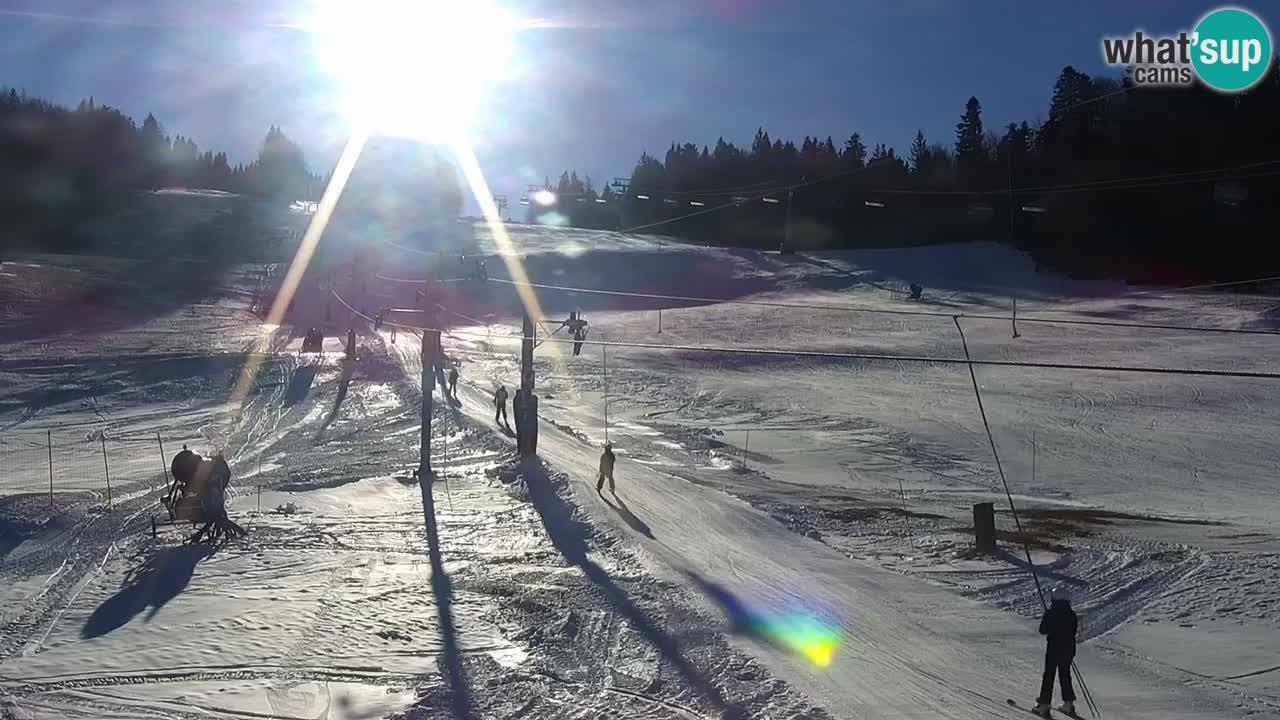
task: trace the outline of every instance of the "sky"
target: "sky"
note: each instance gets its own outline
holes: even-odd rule
[[[837,145],[856,131],[868,146],[885,142],[904,154],[918,129],[932,142],[953,143],[956,123],[970,95],[979,97],[988,129],[1045,116],[1055,78],[1063,66],[1119,76],[1103,64],[1099,38],[1142,30],[1165,33],[1188,29],[1217,3],[1150,0],[1029,3],[1022,0],[812,0],[494,0],[523,24],[467,130],[493,191],[517,198],[527,185],[570,169],[592,177],[597,187],[614,176],[627,176],[644,150],[661,157],[672,141],[714,145],[718,137],[747,146],[759,126],[774,138],[833,137]],[[323,47],[305,25],[316,0],[0,0],[0,84],[69,105],[89,96],[141,119],[151,111],[170,134],[189,136],[203,149],[227,151],[233,163],[251,161],[269,125],[277,125],[303,146],[313,170],[327,173],[352,129]],[[424,84],[437,72],[465,78],[465,61],[421,68]],[[1237,3],[1258,12],[1266,5]]]

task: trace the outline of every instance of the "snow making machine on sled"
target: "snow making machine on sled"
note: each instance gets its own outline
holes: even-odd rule
[[[203,458],[185,446],[174,458],[170,467],[172,481],[167,492],[161,501],[167,512],[167,521],[152,517],[152,535],[157,536],[159,525],[175,525],[189,522],[198,529],[188,540],[189,543],[214,542],[246,536],[246,531],[227,516],[225,505],[226,493],[231,481],[231,471],[221,452],[212,458]]]
[[[311,327],[304,336],[301,351],[303,353],[323,353],[324,334],[319,328]]]

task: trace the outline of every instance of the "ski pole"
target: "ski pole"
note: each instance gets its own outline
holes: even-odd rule
[[[444,432],[443,443],[443,463],[441,467],[442,475],[446,489],[446,493],[451,513],[453,513],[453,509],[451,497],[451,492],[449,488],[447,477],[447,453],[449,433],[447,427]]]

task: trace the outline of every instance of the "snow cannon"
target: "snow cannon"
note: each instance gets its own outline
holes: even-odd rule
[[[226,492],[231,480],[231,471],[221,451],[211,459],[204,458],[184,446],[171,462],[172,483],[162,502],[168,513],[167,525],[187,522],[201,526],[188,542],[199,542],[202,538],[214,541],[220,538],[232,539],[247,534],[242,528],[227,517],[225,506]],[[160,523],[152,518],[152,534],[156,537]]]
[[[189,484],[190,480],[195,474],[203,459],[200,455],[190,450],[184,445],[182,450],[176,454],[171,463],[170,470],[172,477],[177,484],[184,486]]]
[[[302,353],[319,353],[323,351],[324,334],[319,328],[313,327],[308,330],[303,339],[302,348]]]

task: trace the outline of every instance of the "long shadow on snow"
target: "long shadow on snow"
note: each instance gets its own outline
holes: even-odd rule
[[[611,603],[652,646],[656,648],[690,685],[709,699],[725,720],[745,717],[743,710],[735,705],[728,704],[719,690],[695,667],[687,660],[677,642],[653,622],[612,580],[606,571],[589,558],[587,540],[590,528],[574,518],[571,507],[561,498],[539,459],[533,458],[521,462],[520,472],[526,484],[530,501],[541,518],[545,530],[553,545],[568,562],[576,566],[605,593]]]
[[[1054,571],[1047,566],[1038,564],[1034,566],[1035,572],[1043,578],[1068,585],[1074,588],[1084,588],[1088,587],[1088,581]],[[1024,570],[1032,570],[1025,558],[1013,552],[1006,550],[999,550],[996,554],[997,558]]]
[[[354,371],[355,364],[353,361],[343,360],[343,367],[333,407],[321,426],[322,430],[328,428],[336,419],[347,396]]]
[[[103,636],[127,624],[149,606],[151,609],[144,621],[148,622],[168,603],[184,591],[190,582],[197,564],[212,553],[212,549],[207,543],[166,548],[157,553],[141,566],[133,568],[126,577],[123,587],[114,595],[102,603],[89,617],[81,631],[81,638],[88,639]]]
[[[7,392],[0,390],[0,411],[18,408],[43,409],[94,398],[103,399],[115,393],[130,392],[145,388],[149,397],[160,399],[190,399],[194,388],[213,382],[215,388],[231,384],[245,361],[245,355],[238,353],[170,353],[166,354],[128,356],[106,355],[68,359],[25,361],[0,364],[0,372],[11,372],[31,381]]]
[[[284,403],[286,407],[295,405],[305,400],[311,390],[312,384],[317,373],[318,367],[313,365],[301,367],[294,373],[287,388]]]
[[[711,600],[716,604],[729,622],[732,633],[753,639],[771,647],[779,649],[786,649],[781,643],[762,632],[760,616],[751,610],[740,598],[725,587],[691,570],[686,569],[681,572],[688,578]]]
[[[220,284],[230,268],[230,263],[169,259],[135,261],[114,274],[107,275],[87,286],[42,302],[42,312],[25,321],[0,330],[0,342],[26,341],[67,333],[91,336],[123,331],[158,318],[217,293],[229,294],[235,291]]]
[[[428,543],[429,555],[432,570],[431,583],[436,604],[441,637],[444,648],[444,664],[452,689],[450,696],[453,715],[457,718],[473,718],[470,692],[452,614],[453,589],[451,580],[445,570],[440,549],[438,530],[434,508],[433,483],[435,479],[433,474],[430,478],[421,478],[419,483],[422,495],[424,519]]]
[[[610,506],[624,521],[629,527],[650,539],[655,539],[650,527],[642,520],[633,513],[622,499],[615,494],[614,497],[615,502],[611,502],[608,497],[602,496],[606,504]]]

